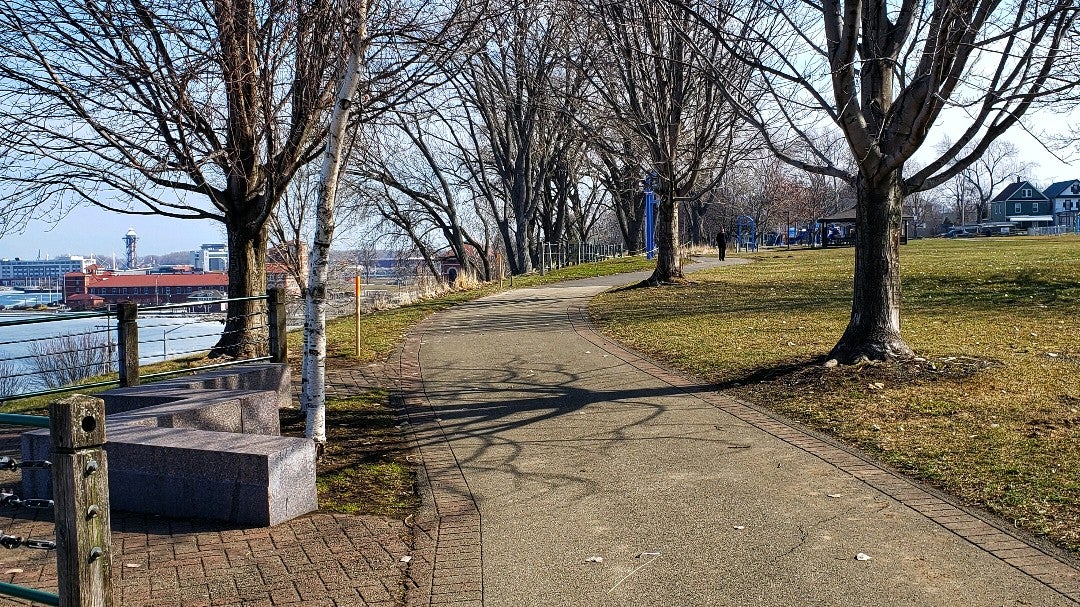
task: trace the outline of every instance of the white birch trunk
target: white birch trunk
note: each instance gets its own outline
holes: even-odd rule
[[[335,209],[339,178],[344,158],[346,129],[360,81],[366,34],[367,0],[356,2],[356,26],[351,36],[349,60],[336,99],[330,123],[318,187],[315,233],[310,254],[310,270],[305,302],[304,348],[302,366],[301,408],[306,412],[305,436],[312,439],[320,447],[326,443],[325,410],[326,311],[325,300],[330,251],[335,229]]]

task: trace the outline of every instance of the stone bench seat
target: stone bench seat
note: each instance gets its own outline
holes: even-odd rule
[[[289,390],[288,368],[276,364],[276,374],[264,368],[254,373],[215,373],[215,377],[203,378],[196,376],[102,393],[107,409],[106,425],[111,507],[121,510],[184,518],[192,517],[231,521],[243,525],[272,526],[318,508],[315,481],[315,446],[309,439],[281,437],[277,410],[282,397],[280,389]],[[52,447],[47,429],[22,434],[23,459],[49,459]],[[23,493],[28,497],[50,497],[52,484],[48,471],[23,469]],[[269,383],[272,389],[257,389]]]

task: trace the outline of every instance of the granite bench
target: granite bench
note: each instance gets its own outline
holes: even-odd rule
[[[111,505],[114,509],[184,518],[190,517],[223,520],[245,525],[272,526],[318,508],[315,481],[315,446],[309,439],[281,437],[277,408],[291,398],[288,366],[260,362],[142,386],[110,390],[99,395],[105,402]],[[22,459],[48,459],[52,448],[47,430],[38,430],[22,434]],[[23,492],[26,497],[48,497],[51,493],[51,480],[47,470],[23,469]]]

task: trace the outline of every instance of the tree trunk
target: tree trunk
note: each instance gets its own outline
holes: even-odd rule
[[[616,213],[625,249],[630,252],[641,252],[644,247],[643,237],[644,217],[644,195],[639,190],[625,195],[619,194],[621,202],[616,204]]]
[[[872,183],[860,172],[857,184],[857,205],[854,288],[849,326],[828,357],[849,365],[863,359],[876,360],[910,359],[915,354],[900,336],[900,311],[901,289],[899,252],[902,200],[898,173],[893,173]]]
[[[348,64],[340,86],[330,123],[318,188],[315,233],[311,255],[311,265],[305,301],[304,349],[302,367],[301,407],[306,413],[305,437],[313,439],[320,451],[326,442],[325,417],[326,306],[325,298],[329,264],[329,255],[335,231],[335,209],[339,178],[345,154],[346,130],[359,84],[366,32],[367,4],[361,1],[357,7],[357,28],[352,34]]]
[[[265,273],[268,232],[266,221],[260,226],[251,226],[247,217],[230,214],[227,218],[226,230],[228,235],[229,259],[227,296],[231,299],[263,296],[266,290],[266,277]],[[228,306],[223,334],[209,354],[213,358],[225,356],[243,358],[267,355],[269,334],[265,319],[266,303],[261,300],[232,301]]]
[[[709,245],[711,240],[705,232],[705,223],[704,219],[707,213],[709,208],[707,203],[702,201],[689,202],[686,210],[689,220],[690,242],[698,246]]]
[[[679,265],[678,250],[679,243],[678,232],[678,205],[672,184],[667,175],[662,173],[663,177],[662,187],[658,195],[655,241],[657,249],[656,264],[653,275],[648,280],[650,284],[661,284],[683,279],[683,275]]]

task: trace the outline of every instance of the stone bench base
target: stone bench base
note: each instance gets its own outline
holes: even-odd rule
[[[206,518],[260,526],[273,525],[317,509],[315,446],[309,439],[280,437],[278,406],[289,394],[288,368],[284,365],[259,364],[254,370],[239,366],[233,375],[218,370],[209,379],[196,376],[102,393],[107,412],[106,425],[111,507],[120,510],[180,517]],[[23,433],[22,452],[23,459],[49,459],[52,447],[47,430]],[[26,497],[50,497],[52,483],[47,471],[23,469],[23,492]]]

